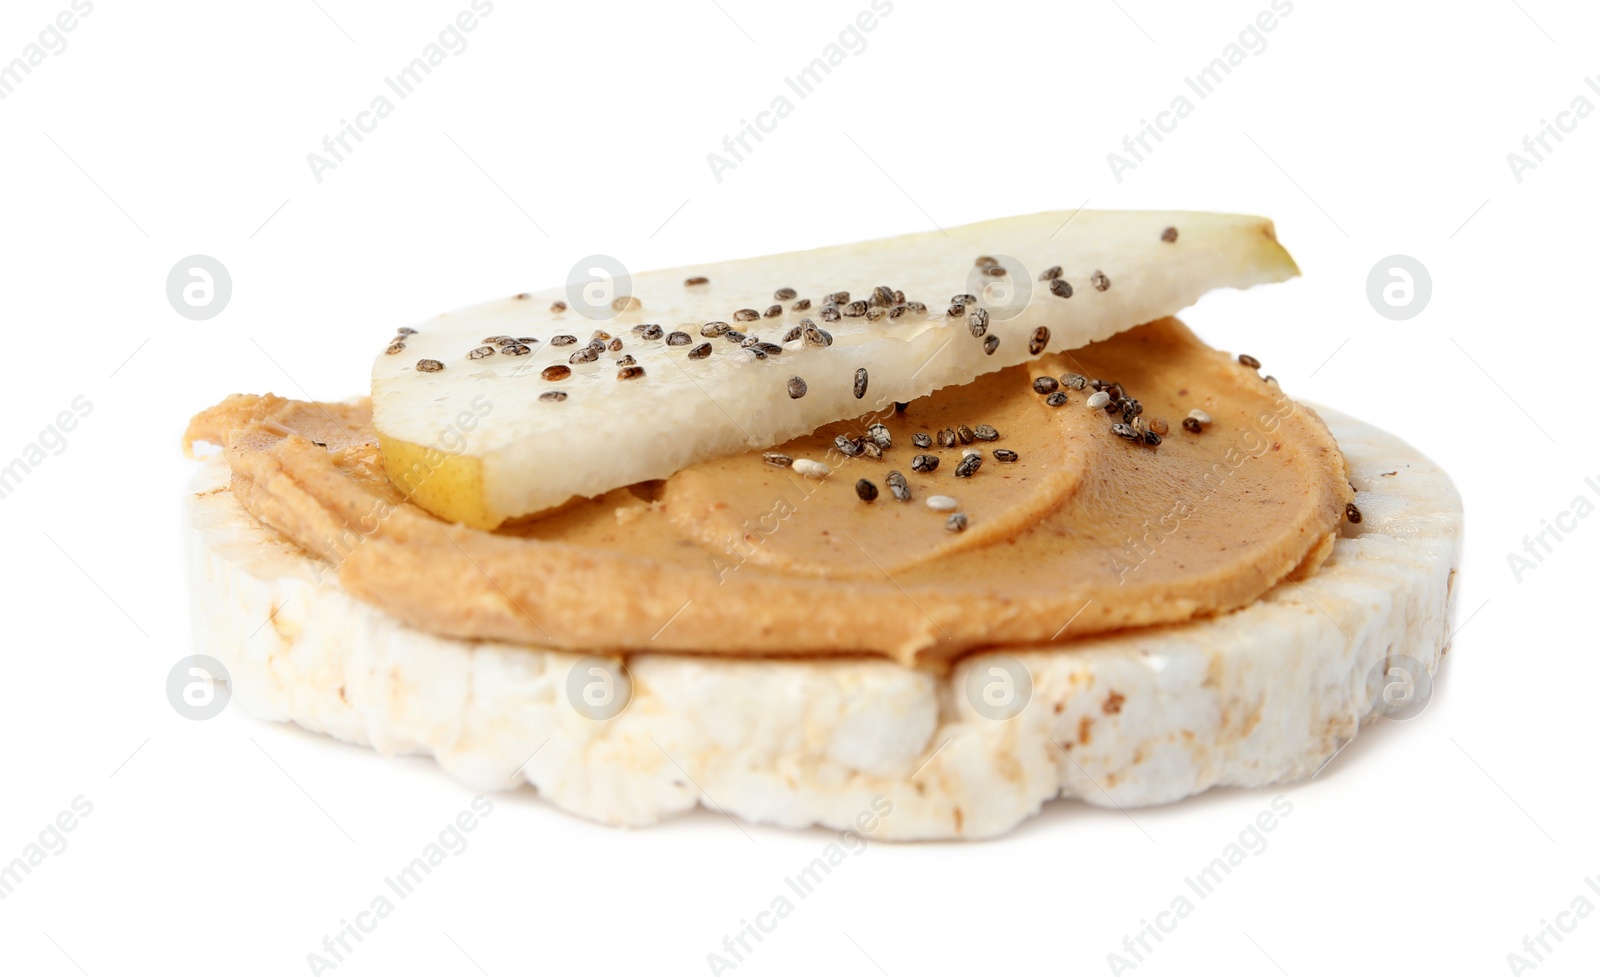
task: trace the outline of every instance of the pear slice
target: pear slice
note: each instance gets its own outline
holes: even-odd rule
[[[700,460],[770,445],[1028,360],[1046,351],[1075,348],[1181,310],[1215,287],[1241,288],[1291,278],[1299,272],[1265,218],[1210,213],[1081,211],[1043,213],[814,250],[651,272],[612,281],[617,293],[598,297],[582,282],[487,303],[433,319],[396,338],[373,366],[372,411],[389,477],[415,503],[443,518],[483,529],[633,483],[664,478]]]

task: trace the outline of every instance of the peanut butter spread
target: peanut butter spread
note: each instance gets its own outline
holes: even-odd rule
[[[909,663],[935,662],[975,647],[1044,642],[1115,629],[1176,622],[1244,607],[1280,580],[1310,573],[1325,559],[1351,496],[1342,454],[1321,420],[1248,367],[1202,344],[1183,324],[1168,318],[1073,351],[1051,354],[879,414],[833,425],[785,444],[699,463],[660,482],[630,486],[491,533],[444,522],[410,504],[385,473],[367,404],[307,403],[274,397],[235,396],[193,418],[186,439],[223,445],[236,496],[257,518],[334,567],[344,589],[420,629],[441,634],[575,649],[814,655],[881,654]],[[1136,415],[1086,406],[1096,390],[1062,383],[1073,375],[1115,383],[1143,409]],[[766,460],[766,453],[825,463],[832,473],[821,477]],[[929,507],[934,495],[955,499],[955,511]],[[1206,425],[1181,423],[1196,408],[1210,417]],[[1166,429],[1158,445],[1143,436]]]

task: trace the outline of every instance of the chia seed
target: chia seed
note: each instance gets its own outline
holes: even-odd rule
[[[809,310],[813,304],[810,298],[797,300],[791,307],[791,311],[802,311]]]
[[[973,429],[973,436],[978,440],[989,442],[995,441],[1000,437],[999,433],[993,426],[985,424],[980,424]]]
[[[950,515],[945,522],[945,527],[947,531],[955,533],[964,532],[968,525],[968,519],[965,513],[956,512]]]
[[[1039,277],[1039,281],[1048,281],[1058,279],[1062,276],[1062,267],[1058,265],[1046,269]]]
[[[892,435],[888,428],[880,423],[874,423],[867,428],[867,435],[880,449],[889,450],[892,446]]]
[[[956,433],[953,429],[947,428],[937,432],[937,440],[941,448],[951,448],[956,446],[958,438]]]
[[[855,484],[855,491],[858,497],[861,501],[869,503],[875,501],[878,496],[879,492],[876,486],[870,480],[864,479],[859,479]]]
[[[564,391],[547,391],[540,394],[538,400],[546,402],[560,402],[568,399],[568,394]]]
[[[764,318],[774,318],[782,315],[783,309],[781,305],[777,304],[773,304],[766,309],[762,314]]]
[[[1072,297],[1073,293],[1072,287],[1064,278],[1052,279],[1049,288],[1052,294],[1058,297],[1065,299]]]
[[[541,377],[547,381],[558,381],[566,379],[571,376],[572,372],[569,366],[557,364],[546,367],[541,373]]]
[[[1016,452],[1006,449],[997,449],[992,453],[997,462],[1009,464],[1017,461],[1019,457]]]
[[[687,355],[689,359],[693,359],[697,360],[709,357],[712,351],[712,347],[710,343],[700,343],[688,351]]]
[[[928,434],[919,432],[912,435],[912,440],[915,447],[922,448],[931,448],[933,444],[932,438]]]
[[[960,478],[969,478],[978,471],[982,464],[983,459],[981,454],[966,455],[955,469],[954,476]]]
[[[467,354],[469,359],[474,360],[485,358],[494,354],[497,350],[492,346],[482,346],[472,350]]]
[[[693,276],[685,280],[685,286],[692,287],[708,284],[709,280],[706,276]]]
[[[556,347],[561,347],[575,344],[577,341],[576,337],[568,334],[561,334],[552,337],[550,341],[550,345]]]
[[[1052,407],[1059,407],[1065,405],[1068,401],[1068,397],[1066,393],[1058,391],[1045,398],[1046,405]]]
[[[1363,516],[1358,507],[1353,503],[1347,503],[1345,513],[1347,520],[1353,524],[1358,524],[1362,522]]]
[[[939,466],[939,457],[927,454],[920,454],[913,457],[911,465],[913,471],[921,473],[927,473],[935,471]]]
[[[986,355],[992,355],[997,349],[999,345],[999,337],[995,335],[989,335],[983,341],[983,348]]]
[[[1170,227],[1165,228],[1161,235],[1161,240],[1166,243],[1174,243],[1178,238],[1178,230],[1174,227]]]
[[[666,335],[666,345],[674,347],[688,345],[692,342],[692,338],[688,333],[680,331],[674,331]]]
[[[1095,289],[1103,292],[1109,289],[1111,284],[1109,279],[1101,270],[1096,270],[1091,276],[1091,283]]]
[[[865,367],[856,369],[853,384],[853,392],[855,399],[862,399],[867,391],[868,385],[868,372]]]
[[[795,289],[788,287],[783,287],[776,290],[773,295],[774,299],[781,302],[795,299],[798,293]]]
[[[419,372],[432,373],[439,372],[444,369],[444,364],[439,361],[431,359],[421,359],[416,363],[416,368]]]
[[[1248,354],[1239,354],[1238,358],[1238,362],[1247,367],[1253,369],[1259,369],[1261,365],[1260,361],[1254,357]]]
[[[790,456],[777,452],[764,452],[763,457],[764,463],[778,467],[787,468],[793,464],[793,460]]]
[[[975,434],[973,430],[964,424],[956,426],[956,435],[962,445],[971,444],[975,439]]]
[[[838,435],[834,440],[835,447],[843,454],[848,457],[859,457],[864,451],[861,443],[845,435]]]
[[[741,322],[753,321],[760,318],[760,314],[756,309],[745,308],[736,311],[733,315],[733,320]]]
[[[645,370],[642,366],[634,365],[623,366],[617,374],[617,380],[628,380],[637,378],[645,375]]]
[[[990,316],[986,309],[977,308],[968,317],[969,330],[974,338],[982,338],[988,330]]]
[[[1059,386],[1058,382],[1055,378],[1047,376],[1042,376],[1035,379],[1032,384],[1032,389],[1037,393],[1043,395],[1056,392]]]
[[[892,470],[887,475],[885,479],[891,493],[896,500],[903,502],[911,501],[912,495],[906,479],[899,471]]]
[[[1185,417],[1181,423],[1184,430],[1191,433],[1200,433],[1202,429],[1201,423],[1196,418],[1192,417]]]
[[[727,322],[717,321],[704,323],[699,332],[703,337],[714,338],[726,334],[731,328]]]
[[[800,399],[807,393],[807,385],[803,378],[795,376],[789,379],[787,383],[787,392],[792,399]]]

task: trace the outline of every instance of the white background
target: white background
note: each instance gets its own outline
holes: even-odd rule
[[[1372,727],[1314,782],[1282,789],[1294,812],[1136,974],[1506,973],[1523,937],[1568,907],[1600,866],[1593,826],[1596,518],[1587,520],[1519,583],[1505,558],[1600,478],[1594,430],[1597,118],[1587,118],[1518,182],[1505,157],[1588,88],[1600,25],[1594,6],[1543,0],[1416,4],[1297,0],[1261,49],[1203,101],[1183,85],[1266,7],[1265,0],[940,4],[897,0],[866,42],[738,166],[715,180],[705,159],[865,8],[865,0],[496,4],[454,55],[319,184],[305,160],[468,2],[97,3],[66,41],[0,103],[0,320],[5,346],[0,464],[20,455],[79,394],[95,406],[67,443],[0,503],[7,587],[0,671],[0,860],[9,861],[80,794],[94,810],[0,907],[0,973],[290,974],[471,799],[426,759],[394,760],[230,711],[207,723],[179,718],[162,692],[167,669],[190,649],[178,513],[191,466],[177,447],[187,416],[234,390],[336,399],[363,392],[372,350],[397,326],[476,301],[562,281],[577,257],[609,252],[635,269],[798,248],[1043,209],[1173,207],[1268,214],[1306,274],[1288,285],[1209,297],[1186,318],[1216,346],[1255,353],[1291,393],[1384,424],[1453,472],[1469,509],[1458,634],[1431,707],[1415,720]],[[1106,958],[1280,792],[1228,791],[1132,815],[1061,802],[999,842],[874,847],[846,864],[735,972],[739,974],[1109,973]],[[336,970],[338,974],[709,973],[706,957],[831,838],[829,833],[736,828],[712,813],[625,833],[564,816],[526,792],[500,796],[463,854],[444,865]],[[230,268],[234,295],[221,316],[193,323],[168,306],[164,281],[178,259],[198,252]],[[1365,297],[1368,270],[1395,253],[1415,256],[1432,272],[1431,304],[1404,323],[1378,317]],[[1115,179],[1106,155],[1181,93],[1197,105],[1146,161]],[[67,0],[8,0],[0,12],[0,64],[22,53]],[[1591,974],[1600,960],[1600,917],[1586,918],[1535,973]]]

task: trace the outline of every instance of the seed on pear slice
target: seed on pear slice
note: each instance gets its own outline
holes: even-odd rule
[[[407,357],[377,355],[373,370],[373,415],[389,476],[415,503],[443,518],[485,528],[634,483],[664,478],[700,460],[777,444],[837,421],[889,407],[1053,351],[1075,348],[1181,310],[1212,289],[1282,281],[1299,273],[1266,218],[1208,213],[1082,211],[1045,213],[812,250],[632,275],[627,294],[596,301],[578,286],[549,288],[439,316],[406,336]],[[759,333],[781,337],[808,320],[832,335],[830,344],[786,347],[779,356],[718,341],[708,351],[635,336],[632,327],[651,323],[693,334],[706,323],[734,321],[744,309],[769,309],[774,290],[791,288],[817,305],[760,319]],[[570,364],[553,337],[597,331],[624,338],[622,351],[605,350],[592,362]],[[484,337],[502,334],[539,339],[527,356],[469,359]],[[904,294],[906,311],[895,317],[851,314],[881,286]],[[945,314],[953,301],[972,297],[987,315],[987,334],[977,339],[969,328],[970,307],[958,318]],[[642,373],[619,382],[618,358],[631,355]],[[556,363],[570,366],[570,377],[546,381],[542,370]],[[806,396],[790,397],[788,380],[805,376]],[[1097,284],[1106,279],[1110,288],[1052,288],[1056,282]],[[445,366],[428,374],[414,369],[419,357]],[[864,398],[855,396],[861,375],[871,376]],[[1038,276],[1058,266],[1062,269],[1047,287]],[[1162,240],[1169,226],[1182,231],[1176,243]],[[558,386],[566,399],[540,399]]]

